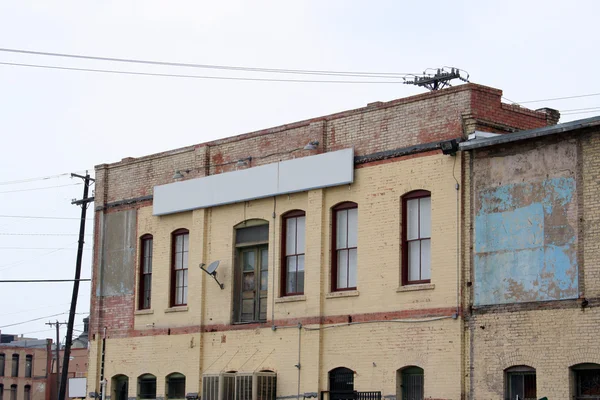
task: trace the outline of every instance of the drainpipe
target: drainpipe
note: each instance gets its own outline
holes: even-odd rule
[[[297,384],[297,400],[301,399],[300,398],[301,375],[301,340],[302,324],[298,322],[298,361],[296,365],[295,365],[298,371]]]

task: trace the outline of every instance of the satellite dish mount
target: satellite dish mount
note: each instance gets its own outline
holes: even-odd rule
[[[220,261],[218,260],[213,262],[206,268],[204,268],[205,264],[203,263],[200,264],[200,268],[209,275],[213,277],[213,278],[218,284],[221,289],[224,289],[224,284],[219,282],[216,277],[216,271],[219,265]]]

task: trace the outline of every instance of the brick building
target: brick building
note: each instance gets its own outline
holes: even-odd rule
[[[386,397],[460,399],[470,390],[467,349],[473,344],[463,323],[463,289],[471,272],[467,265],[470,236],[461,234],[472,202],[462,188],[469,184],[470,153],[442,154],[441,142],[454,153],[453,140],[467,140],[467,135],[478,130],[504,134],[556,124],[557,116],[550,110],[534,111],[501,103],[501,90],[470,84],[388,102],[210,142],[96,167],[95,224],[88,387],[91,396],[103,389],[113,399],[179,399],[194,392],[206,400],[306,397],[323,393],[333,400],[347,398],[347,392],[380,392]],[[201,269],[213,271],[216,260],[220,262],[213,277]]]
[[[469,399],[514,399],[517,394],[522,399],[536,399],[546,396],[550,399],[600,400],[600,340],[598,334],[600,323],[600,235],[600,209],[598,199],[600,162],[600,116],[554,126],[463,143],[461,147],[471,167],[466,177],[465,194],[465,208],[470,208],[465,221],[464,248],[472,248],[474,252],[465,254],[464,263],[466,281],[465,292],[467,341],[464,352],[468,375]]]
[[[51,355],[52,339],[38,340],[33,339],[0,344],[0,400],[50,400],[51,391],[48,379],[51,366]]]

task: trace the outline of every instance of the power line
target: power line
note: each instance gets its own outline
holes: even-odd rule
[[[93,60],[140,64],[153,65],[182,67],[195,68],[225,70],[251,72],[276,73],[310,75],[323,75],[365,77],[394,77],[401,78],[410,75],[423,75],[418,73],[380,72],[337,71],[325,70],[277,69],[279,68],[268,68],[220,65],[203,64],[171,62],[151,60],[129,59],[71,54],[34,51],[18,49],[14,49],[0,48],[0,52],[7,52],[34,55],[68,58]]]
[[[596,107],[590,107],[586,108],[572,109],[561,110],[561,112],[568,112],[577,111],[592,110],[596,110],[600,109],[600,106]]]
[[[41,280],[43,279],[37,280],[0,280],[0,283],[50,283],[71,282],[82,282],[91,281],[91,279],[87,278],[81,278],[79,279],[49,279]]]
[[[594,93],[590,94],[578,95],[571,96],[552,98],[536,100],[532,100],[517,102],[515,103],[520,104],[530,103],[543,102],[552,101],[570,99],[587,97],[600,96],[600,93]]]
[[[62,187],[73,186],[77,186],[82,184],[80,183],[76,183],[72,184],[58,185],[52,186],[42,187],[26,189],[20,189],[16,190],[4,191],[0,192],[0,194],[8,193],[21,192],[33,191],[42,190],[52,189]]]
[[[80,220],[80,218],[74,217],[64,217],[42,216],[33,216],[13,215],[0,215],[0,218],[9,218],[30,219],[38,219],[59,220]],[[89,218],[86,220],[93,220],[93,218]]]
[[[0,317],[3,316],[18,314],[19,314],[24,312],[35,311],[48,308],[56,307],[60,307],[68,305],[70,305],[70,303],[62,303],[58,305],[50,305],[42,307],[37,307],[37,308],[21,310],[14,312],[2,314],[0,314]]]
[[[600,109],[596,109],[598,110],[585,111],[573,112],[562,113],[562,115],[572,115],[579,114],[592,113],[596,113],[600,112]]]
[[[311,83],[365,84],[402,84],[404,81],[367,81],[345,80],[315,80],[293,79],[252,78],[234,77],[206,76],[175,74],[168,74],[140,72],[85,68],[65,67],[35,64],[28,64],[18,63],[0,62],[0,65],[16,66],[38,68],[89,72],[118,74],[144,76],[172,77],[179,78],[206,79],[222,80],[245,81],[276,82]]]
[[[76,236],[79,234],[71,233],[1,233],[0,231],[0,235],[7,236]],[[87,235],[89,236],[93,234],[86,234]]]
[[[63,313],[55,314],[51,315],[37,318],[21,322],[0,326],[0,328],[4,328],[14,326],[23,324],[40,320],[52,317],[54,317],[66,314],[69,312],[61,312]]]
[[[61,313],[37,318],[29,320],[11,324],[2,326],[0,326],[0,329],[3,328],[19,325],[44,319],[52,317],[60,316],[61,315],[67,314],[70,312],[66,311]],[[90,313],[76,313],[74,314],[81,315],[86,315]]]
[[[0,247],[0,250],[73,250],[77,248],[62,248],[42,247]],[[91,247],[90,247],[86,247],[84,248],[91,249]]]
[[[39,177],[27,178],[16,180],[10,181],[0,182],[0,185],[18,184],[31,182],[35,181],[44,180],[55,179],[67,176],[70,176],[70,173],[63,173],[59,174],[53,175]]]

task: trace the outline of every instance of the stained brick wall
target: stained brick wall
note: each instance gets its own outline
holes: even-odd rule
[[[577,191],[569,218],[576,228],[570,230],[564,225],[563,232],[571,234],[578,251],[572,255],[572,261],[579,270],[578,299],[555,301],[531,302],[474,308],[468,319],[464,363],[469,376],[466,383],[471,385],[466,392],[474,399],[504,399],[505,370],[510,367],[524,365],[535,368],[537,380],[537,396],[560,399],[572,398],[574,390],[571,367],[583,363],[600,363],[600,342],[597,338],[597,328],[600,323],[600,276],[598,239],[600,222],[600,206],[597,189],[600,178],[600,141],[597,130],[587,129],[570,134],[509,144],[494,150],[491,155],[503,158],[507,165],[503,172],[515,176],[537,170],[546,177],[569,175],[575,180]],[[523,171],[516,166],[506,162],[507,157],[531,153],[532,149],[544,153]],[[568,168],[560,168],[561,162],[556,159],[556,149],[565,147],[577,149],[569,155]],[[473,166],[474,174],[486,167],[476,161]],[[476,156],[486,163],[486,151]],[[588,303],[586,307],[582,308],[584,297]]]
[[[354,184],[159,217],[152,216],[151,198],[153,186],[172,182],[174,170],[184,171],[186,179],[234,170],[236,160],[253,156],[250,167],[354,146],[356,156],[458,138],[483,127],[500,132],[547,125],[546,114],[501,105],[501,91],[473,84],[384,103],[375,103],[367,107],[148,156],[96,167],[96,230],[94,254],[90,358],[88,392],[99,390],[101,336],[103,328],[107,329],[107,355],[105,375],[111,388],[110,378],[120,373],[129,376],[129,396],[136,396],[136,378],[146,372],[157,375],[157,397],[165,396],[164,377],[173,371],[186,374],[186,392],[200,391],[202,373],[234,370],[245,372],[270,368],[278,373],[278,397],[297,395],[297,353],[301,358],[300,387],[301,393],[327,389],[327,372],[340,365],[355,369],[356,390],[378,390],[393,398],[397,392],[397,370],[414,364],[425,369],[425,396],[440,399],[460,399],[464,391],[461,364],[462,349],[465,345],[461,321],[451,318],[457,311],[458,288],[457,239],[459,224],[456,212],[462,209],[460,192],[454,187],[465,166],[462,156],[452,157],[432,151],[388,160],[362,164],[356,169]],[[232,325],[233,226],[251,217],[269,221],[269,295],[267,324]],[[101,296],[98,289],[103,283],[99,267],[114,248],[109,245],[113,234],[106,223],[111,214],[135,213],[135,239],[146,233],[154,234],[153,285],[152,310],[136,310],[135,296],[124,286],[122,293]],[[432,192],[432,284],[417,288],[401,287],[401,195],[417,188]],[[358,291],[330,293],[330,249],[331,207],[342,201],[356,201],[359,205]],[[306,294],[290,299],[279,297],[280,215],[292,208],[307,211]],[[179,228],[190,229],[188,306],[170,309],[168,299],[171,232]],[[198,263],[222,260],[217,274],[226,287],[222,290],[197,267]],[[136,281],[139,252],[136,248],[135,264],[119,266],[121,275]],[[317,151],[300,149],[312,139],[321,142]],[[279,329],[271,330],[272,316]],[[308,329],[299,331],[298,322]]]

